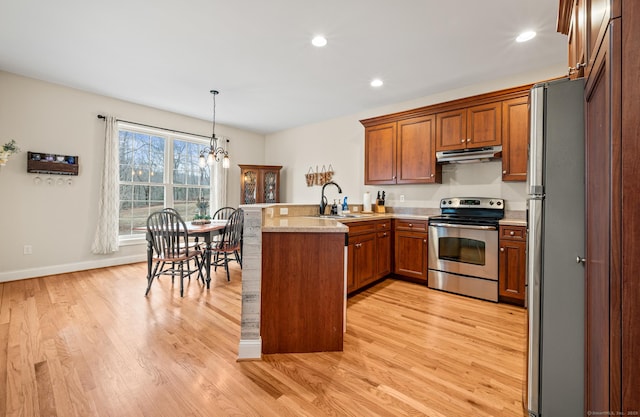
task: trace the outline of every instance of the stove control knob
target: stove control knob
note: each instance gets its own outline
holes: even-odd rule
[[[494,201],[491,200],[489,203],[490,205],[494,205]]]
[[[449,199],[448,204],[452,204],[452,201],[450,200]]]
[[[497,203],[498,206],[502,205],[502,203],[503,202],[499,201]]]

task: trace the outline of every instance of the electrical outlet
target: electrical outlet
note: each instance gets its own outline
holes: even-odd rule
[[[24,245],[24,247],[23,251],[24,255],[31,255],[32,253],[32,245]]]
[[[405,201],[405,197],[404,195],[400,195],[400,202],[404,202]]]
[[[285,216],[288,215],[288,208],[284,207],[281,207],[279,210],[281,216]]]

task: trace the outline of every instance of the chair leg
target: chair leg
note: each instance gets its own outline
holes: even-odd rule
[[[224,256],[226,275],[227,273],[227,278],[228,282],[230,281],[229,264],[228,266],[229,259],[228,254],[229,253],[225,252]]]
[[[180,265],[180,296],[183,297],[184,291],[184,262],[181,262]]]
[[[149,277],[148,281],[148,285],[147,288],[145,292],[145,297],[147,296],[149,292],[153,281],[155,276],[155,274],[153,274]]]

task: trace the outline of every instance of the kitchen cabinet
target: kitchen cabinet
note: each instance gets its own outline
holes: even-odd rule
[[[500,102],[494,102],[444,112],[436,114],[436,151],[452,150],[477,147],[502,145],[501,121],[502,107]]]
[[[526,275],[526,227],[522,226],[500,226],[499,235],[499,301],[521,305],[524,306]]]
[[[427,259],[427,247],[428,237],[426,220],[416,220],[396,219],[394,222],[394,273],[401,276],[410,278],[421,283],[427,283],[427,270],[428,266]]]
[[[380,278],[378,271],[379,265],[376,259],[384,248],[379,251],[377,244],[377,230],[378,222],[374,221],[356,222],[348,223],[349,229],[349,243],[347,247],[347,293],[351,293],[371,283]]]
[[[383,278],[391,273],[391,253],[392,243],[391,220],[377,221],[376,228],[376,274],[377,278]]]
[[[568,35],[568,53],[569,75],[572,78],[589,77],[594,65],[599,48],[603,45],[603,41],[609,20],[622,16],[622,0],[559,0],[559,15],[557,21],[557,31]]]
[[[423,116],[387,123],[365,127],[365,184],[393,184],[432,183],[441,182],[441,167],[436,164],[434,143],[435,129],[435,121],[433,116]]]
[[[273,203],[280,203],[280,198],[279,192],[280,184],[280,171],[283,166],[251,165],[239,165],[241,172],[241,181],[240,204]]]
[[[526,181],[527,173],[527,160],[529,140],[529,121],[528,94],[502,102],[502,136],[503,140],[502,159],[502,181]]]

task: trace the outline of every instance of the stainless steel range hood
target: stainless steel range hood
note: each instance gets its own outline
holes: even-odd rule
[[[457,150],[443,151],[436,152],[437,163],[462,163],[485,162],[493,159],[499,157],[502,150],[502,146],[490,146],[486,147],[470,148]]]

